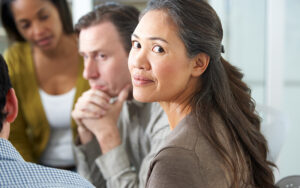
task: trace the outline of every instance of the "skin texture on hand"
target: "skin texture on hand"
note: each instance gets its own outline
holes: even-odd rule
[[[88,129],[87,128],[82,121],[84,119],[90,119],[88,118],[98,119],[102,117],[105,113],[106,112],[110,97],[105,93],[101,91],[93,89],[91,89],[87,91],[83,93],[83,94],[78,100],[72,113],[72,116],[78,126],[78,132],[80,140],[82,144],[86,144],[92,140],[93,136],[93,132],[92,132]]]
[[[85,127],[83,126],[85,125],[79,125],[77,122],[78,127],[77,129],[80,141],[81,141],[81,144],[85,144],[89,143],[92,139],[93,137],[93,133],[90,131]]]
[[[74,108],[72,115],[78,126],[78,131],[80,140],[82,144],[87,144],[92,138],[94,134],[101,148],[103,154],[113,149],[121,144],[121,139],[117,125],[119,117],[124,101],[128,98],[129,86],[124,87],[115,102],[111,104],[109,103],[110,99],[108,95],[103,92],[96,90],[91,89],[83,94],[79,99]]]

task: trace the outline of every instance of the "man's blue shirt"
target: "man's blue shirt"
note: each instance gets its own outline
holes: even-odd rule
[[[87,181],[78,174],[73,172],[46,167],[32,163],[26,162],[17,151],[9,141],[4,139],[0,138],[0,187],[12,187],[16,188],[20,187],[24,188],[28,187],[33,188],[46,188],[50,187],[65,188],[89,188],[94,186]]]

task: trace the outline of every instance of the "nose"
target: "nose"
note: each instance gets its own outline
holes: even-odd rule
[[[150,70],[151,68],[151,66],[147,57],[146,51],[141,49],[139,50],[131,50],[130,54],[129,55],[129,69],[134,68],[145,70]]]
[[[38,37],[43,35],[44,31],[45,31],[42,23],[35,21],[37,22],[33,22],[32,27],[32,31],[33,35]]]
[[[88,58],[84,60],[84,67],[83,76],[86,80],[95,79],[99,77],[100,75],[99,70],[98,72],[98,67],[97,62],[92,59],[93,58],[88,57]]]

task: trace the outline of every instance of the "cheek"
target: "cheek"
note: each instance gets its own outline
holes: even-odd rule
[[[25,30],[23,29],[19,26],[17,26],[17,29],[21,36],[26,40],[30,40],[30,38],[31,28],[29,28]]]
[[[105,65],[100,66],[99,65],[98,70],[100,74],[100,77],[107,82],[111,82],[112,79],[113,81],[113,77],[116,73],[116,69],[115,71],[114,66],[110,66],[112,65],[108,63]]]
[[[167,85],[168,84],[174,84],[171,82],[174,82],[174,76],[176,79],[176,75],[177,77],[179,71],[180,71],[178,67],[172,65],[172,63],[168,63],[164,62],[162,64],[161,62],[159,66],[152,66],[152,69],[155,76],[159,84]]]
[[[49,22],[48,27],[51,26],[49,27],[53,27],[52,28],[55,32],[56,33],[60,34],[64,32],[63,30],[63,26],[60,20],[56,21],[57,20],[52,19],[50,23]]]
[[[61,20],[58,12],[54,11],[55,12],[52,12],[48,19],[45,21],[45,25],[43,25],[49,28],[47,29],[51,29],[56,32],[63,32],[63,24]]]
[[[131,83],[131,78],[127,63],[128,62],[124,62],[124,65],[123,65],[119,67],[119,71],[116,75],[120,76],[119,77],[120,84],[121,82],[122,84],[122,88],[124,85],[125,84]]]
[[[133,64],[135,59],[134,58],[135,56],[133,51],[131,50],[129,54],[128,61],[128,68],[131,74],[132,67],[133,69]]]
[[[177,61],[172,61],[160,63],[160,66],[156,66],[152,67],[154,73],[157,80],[158,86],[158,90],[165,94],[169,96],[177,95],[179,93],[183,92],[185,89],[187,84],[190,77],[190,72],[188,68],[189,67],[184,64],[179,61],[181,60]]]
[[[110,81],[115,83],[118,85],[123,85],[123,83],[128,82],[129,79],[130,81],[130,76],[128,68],[127,62],[123,60],[122,63],[119,59],[119,61],[114,61],[107,63],[111,66],[107,66],[105,70],[101,71],[106,75],[106,78],[110,80]]]

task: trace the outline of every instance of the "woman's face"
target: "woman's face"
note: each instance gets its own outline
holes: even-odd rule
[[[161,10],[154,10],[146,13],[140,21],[132,36],[132,47],[129,58],[129,68],[131,75],[133,86],[133,92],[134,98],[142,102],[163,101],[176,101],[183,97],[188,97],[191,93],[191,88],[195,88],[191,84],[193,64],[193,59],[188,57],[184,44],[178,35],[178,29],[169,17],[168,14]]]
[[[60,19],[59,14],[56,8],[50,1],[46,0],[15,0],[11,5],[11,10],[18,30],[22,36],[36,47],[40,48],[43,50],[50,50],[56,48],[63,33],[62,23]]]

